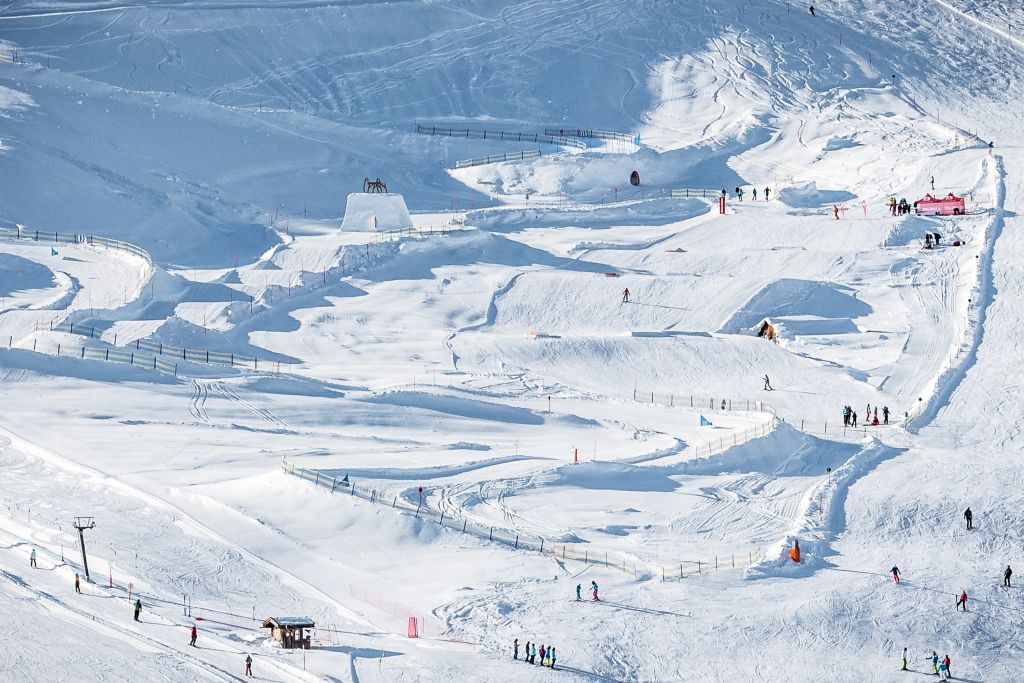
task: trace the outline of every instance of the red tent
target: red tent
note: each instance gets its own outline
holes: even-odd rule
[[[915,202],[917,213],[923,215],[961,215],[966,213],[964,198],[955,196],[953,193],[949,193],[945,198],[938,199],[929,194]]]

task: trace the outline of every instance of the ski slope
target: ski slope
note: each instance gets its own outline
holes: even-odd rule
[[[905,681],[898,656],[908,646],[911,671],[931,675],[929,654],[951,655],[955,680],[1011,681],[1019,679],[1019,589],[1000,587],[1003,568],[1021,563],[1019,440],[1014,402],[1021,279],[1016,233],[1024,178],[1020,116],[1024,14],[1013,2],[840,0],[811,13],[790,3],[514,2],[146,2],[12,0],[0,8],[0,222],[7,227],[104,236],[139,245],[154,261],[94,246],[0,237],[0,466],[0,601],[18,638],[0,656],[0,670],[23,680],[238,680],[251,653],[257,679],[287,681],[571,680],[576,681]],[[380,176],[411,212],[380,226],[373,209],[346,209],[346,198]],[[284,650],[267,638],[263,618],[307,615],[317,622],[311,651]],[[891,216],[889,197],[915,202],[927,192],[966,196],[968,213],[949,217]],[[559,673],[511,661],[512,639],[556,645]],[[96,517],[86,536],[92,582],[72,591],[82,564],[75,515]],[[417,123],[478,132],[464,137],[417,134]],[[520,152],[523,158],[465,167],[459,160]],[[560,146],[513,140],[517,132],[574,141]],[[601,586],[601,602],[574,599],[578,583],[586,599],[592,579]],[[870,425],[868,409],[890,409],[890,424]],[[144,602],[141,623],[132,621],[128,592]],[[971,597],[966,614],[949,609],[962,589]],[[843,405],[858,411],[858,428],[843,426]],[[965,531],[961,514],[970,505],[977,529]],[[942,234],[937,248],[923,249],[925,232]],[[769,319],[778,343],[755,334]],[[787,554],[795,538],[804,553],[798,565]],[[407,638],[408,618],[417,617],[420,638]]]

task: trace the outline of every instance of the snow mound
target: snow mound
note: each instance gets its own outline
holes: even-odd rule
[[[813,209],[840,203],[854,199],[856,195],[844,190],[820,190],[815,181],[782,189],[778,192],[778,199],[791,208],[802,209]]]
[[[850,319],[868,315],[872,312],[871,306],[855,297],[851,288],[835,283],[784,278],[768,284],[737,310],[721,328],[719,332],[731,334],[747,333],[764,318],[778,319],[788,317],[800,317],[811,316],[817,320],[786,321],[783,328],[792,333],[799,328],[806,335],[810,327],[839,330],[855,329]]]
[[[345,231],[359,232],[377,230],[408,229],[414,226],[403,196],[398,194],[352,193],[348,195],[345,213],[341,229]]]

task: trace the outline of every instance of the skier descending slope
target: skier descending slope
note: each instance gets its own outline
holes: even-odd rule
[[[890,570],[893,577],[895,583],[899,584],[901,575],[900,571],[897,566],[894,565]]]

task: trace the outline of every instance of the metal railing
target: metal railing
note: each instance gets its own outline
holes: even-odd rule
[[[97,236],[26,229],[19,226],[15,228],[0,228],[0,237],[54,244],[71,244],[95,246],[101,246],[126,252],[141,258],[152,268],[153,261],[149,252],[135,244],[115,239]]]
[[[587,149],[587,144],[575,138],[558,135],[546,130],[544,134],[530,133],[515,131],[492,130],[464,128],[460,129],[446,126],[424,125],[417,123],[415,129],[417,133],[439,136],[443,136],[503,142],[525,142],[544,143],[581,149]]]
[[[538,158],[542,156],[542,151],[538,149],[511,153],[459,160],[455,162],[455,168],[457,169],[507,161],[533,159]]]

